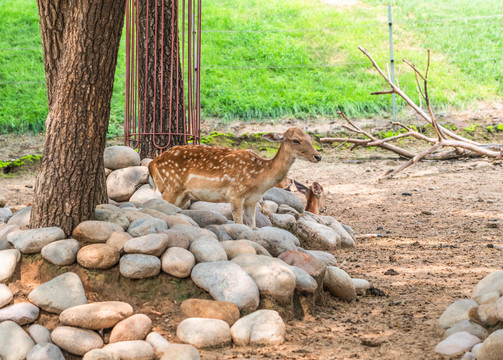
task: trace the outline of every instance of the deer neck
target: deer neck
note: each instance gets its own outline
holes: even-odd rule
[[[267,179],[267,185],[275,186],[281,182],[285,177],[288,173],[291,167],[295,161],[295,157],[293,155],[289,146],[282,143],[278,151],[273,159],[269,160],[268,164]]]

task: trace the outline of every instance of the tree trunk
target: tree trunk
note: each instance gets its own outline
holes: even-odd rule
[[[158,1],[157,8],[157,29],[156,25],[156,2],[152,0],[148,2],[148,9],[146,0],[140,0],[138,4],[138,61],[140,113],[139,124],[145,133],[177,133],[183,133],[185,126],[183,107],[183,73],[181,69],[179,58],[178,19],[178,1]],[[141,158],[149,157],[154,159],[160,152],[159,147],[178,145],[184,145],[184,136],[164,134],[166,135],[147,135],[140,137],[140,144],[139,153]],[[157,31],[157,45],[156,42],[156,29]],[[164,11],[164,24],[162,17]],[[171,127],[169,122],[171,116]]]
[[[94,218],[94,209],[98,204],[107,202],[104,168],[103,152],[105,147],[114,77],[125,10],[125,1],[91,0],[75,0],[72,5],[65,5],[65,0],[37,0],[39,10],[48,92],[49,113],[46,122],[46,132],[44,152],[41,166],[36,181],[34,202],[31,218],[31,227],[60,226],[68,235],[80,222]]]

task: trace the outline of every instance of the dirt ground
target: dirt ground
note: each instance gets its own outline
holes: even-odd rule
[[[358,235],[379,234],[379,237],[363,237],[358,240],[356,248],[334,251],[339,264],[351,277],[367,279],[375,287],[383,291],[386,296],[360,296],[356,302],[350,304],[334,300],[316,309],[315,317],[302,321],[294,320],[287,322],[286,343],[276,347],[231,347],[200,351],[203,359],[405,359],[442,359],[432,351],[443,335],[436,322],[440,315],[453,301],[469,297],[474,285],[487,274],[503,268],[503,162],[480,160],[423,162],[404,171],[395,179],[379,181],[379,176],[402,162],[394,155],[383,151],[362,149],[354,152],[324,148],[322,162],[318,164],[296,161],[289,175],[303,183],[320,182],[328,193],[327,214],[352,227]],[[0,194],[13,206],[30,203],[34,184],[34,172],[1,177]],[[453,114],[451,120],[461,126],[476,119],[480,122],[503,122],[500,116],[501,105],[472,112]],[[168,335],[169,341],[175,341],[173,331],[177,325],[161,315],[153,305],[139,304],[134,309],[139,312],[152,310],[151,316],[159,316],[159,321],[154,320],[157,330]],[[12,140],[0,136],[0,147],[5,155],[8,151],[19,153],[22,149],[13,149]],[[233,124],[226,128],[236,132],[252,131],[254,127]],[[37,147],[41,140],[27,140],[25,147]],[[292,122],[287,122],[274,128],[288,127]],[[396,275],[387,275],[390,268],[396,271]],[[9,150],[2,146],[2,142],[11,144]],[[18,138],[17,144],[23,144],[24,140]],[[265,127],[256,124],[261,132]],[[177,307],[171,307],[174,315]]]

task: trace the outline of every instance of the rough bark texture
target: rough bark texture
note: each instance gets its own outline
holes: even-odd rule
[[[138,9],[139,18],[138,29],[138,35],[139,43],[138,48],[139,96],[141,112],[140,122],[144,132],[149,133],[169,132],[169,119],[171,113],[171,132],[183,132],[184,128],[183,99],[183,74],[178,60],[179,56],[178,21],[178,2],[174,1],[174,8],[171,0],[157,2],[157,47],[155,42],[156,32],[156,4],[154,0],[148,2],[139,0]],[[162,147],[168,144],[171,146],[184,144],[184,136],[172,135],[170,140],[169,135],[147,135],[140,138],[139,155],[143,158],[147,157],[154,158],[161,152],[155,145]],[[162,20],[162,10],[164,14],[164,24]],[[161,85],[162,87],[162,105],[161,102]],[[173,63],[171,60],[172,54],[173,47]],[[148,35],[148,46],[146,40]],[[145,70],[147,65],[147,75]]]
[[[68,235],[81,221],[93,218],[96,205],[107,202],[103,158],[110,111],[110,105],[119,44],[124,19],[125,1],[89,0],[76,0],[69,6],[62,6],[63,1],[54,0],[46,1],[39,0],[40,27],[44,46],[44,58],[48,89],[49,113],[46,122],[46,134],[43,158],[35,186],[35,196],[31,219],[31,227],[60,226]]]

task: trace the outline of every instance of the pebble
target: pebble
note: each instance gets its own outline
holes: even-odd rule
[[[252,246],[258,256],[259,255],[272,256],[263,246],[253,241],[249,240],[234,240],[239,242],[248,244],[248,245]]]
[[[463,320],[469,319],[468,313],[471,308],[479,306],[475,301],[467,299],[463,299],[455,302],[450,305],[442,314],[438,320],[439,325],[443,328],[446,329]]]
[[[123,231],[122,227],[118,225],[113,223],[93,220],[89,220],[81,223],[74,229],[72,233],[72,237],[80,242],[89,243],[105,243],[109,238],[111,234],[115,231]]]
[[[216,319],[194,318],[190,318],[182,321],[177,327],[176,334],[179,340],[197,347],[218,347],[227,345],[231,343],[231,334],[229,325],[225,321]]]
[[[343,300],[350,302],[354,301],[356,298],[356,291],[354,285],[350,276],[343,270],[337,267],[333,266],[328,266],[327,270],[323,284],[324,288],[330,292],[334,296]]]
[[[0,309],[0,322],[9,320],[13,321],[19,325],[23,325],[31,323],[35,321],[38,317],[40,312],[38,307],[30,303],[26,302],[22,302]]]
[[[25,207],[18,211],[14,213],[7,223],[9,225],[16,225],[20,227],[28,227],[30,222],[32,206],[27,206],[29,207]]]
[[[204,228],[210,225],[215,225],[226,224],[228,219],[224,216],[218,212],[209,210],[184,210],[180,213],[189,217],[193,220],[202,228]]]
[[[142,204],[143,207],[153,209],[161,212],[167,215],[174,215],[180,212],[182,210],[181,209],[174,205],[169,203],[166,201],[162,199],[152,199]]]
[[[11,278],[15,271],[17,264],[21,258],[21,254],[19,250],[15,249],[8,249],[4,250],[0,250],[0,283]]]
[[[197,263],[203,262],[227,261],[227,256],[226,252],[218,240],[213,237],[204,236],[194,241],[190,244],[189,250],[194,256]]]
[[[133,340],[129,341],[125,341],[113,343],[107,345],[103,347],[103,351],[109,352],[114,355],[121,360],[153,360],[155,356],[153,349],[148,342],[141,340]]]
[[[292,229],[296,223],[296,219],[293,215],[289,214],[272,214],[271,213],[270,218],[272,225],[280,228],[287,229]]]
[[[62,349],[72,354],[82,356],[91,350],[103,347],[103,340],[95,331],[67,326],[58,326],[52,331],[51,336],[52,342]]]
[[[11,360],[22,360],[26,358],[29,352],[35,345],[35,344],[28,334],[17,324],[11,321],[0,322],[0,359]]]
[[[452,356],[464,354],[465,352],[470,350],[473,346],[481,342],[479,338],[467,332],[457,332],[451,335],[439,343],[435,348],[435,352],[439,353],[443,355],[447,355]]]
[[[179,224],[170,228],[170,230],[175,230],[184,234],[188,239],[190,243],[202,237],[208,236],[217,239],[217,237],[214,233],[209,230],[192,226],[188,225],[185,225]]]
[[[93,349],[88,352],[83,356],[82,360],[119,360],[121,359],[117,356],[109,352],[102,349]]]
[[[304,206],[302,202],[296,195],[291,192],[281,189],[274,187],[266,192],[263,196],[263,200],[268,200],[276,202],[279,205],[284,204],[288,205],[296,210],[297,212],[302,213],[304,209]]]
[[[253,246],[252,246],[245,241],[241,240],[231,240],[229,241],[221,241],[220,244],[224,249],[227,255],[227,258],[230,259],[242,254],[250,254],[257,255],[256,251]]]
[[[491,334],[488,337],[480,347],[476,353],[477,360],[501,360],[501,356],[503,353],[503,330],[500,329],[495,331]]]
[[[38,324],[33,324],[28,328],[28,332],[32,339],[38,344],[49,342],[51,342],[51,334],[49,330],[43,326]]]
[[[313,277],[320,286],[323,284],[323,280],[325,275],[327,266],[324,263],[313,256],[307,253],[303,253],[299,251],[295,250],[290,250],[292,251],[287,251],[279,255],[278,258],[284,261],[286,264],[298,267],[306,271],[309,275]]]
[[[111,146],[105,148],[104,153],[104,167],[113,170],[124,168],[132,166],[140,166],[140,157],[138,153],[133,149],[129,147],[125,146]]]
[[[213,203],[201,201],[197,201],[197,202],[192,203],[190,207],[191,210],[202,210],[213,211],[217,212],[221,214],[229,220],[233,220],[231,205],[228,203]]]
[[[185,278],[189,276],[193,267],[194,267],[196,261],[194,255],[189,251],[183,248],[177,247],[170,247],[163,255],[161,259],[161,264],[162,270],[166,273],[178,278]]]
[[[486,294],[492,292],[497,292],[501,294],[503,287],[503,270],[499,270],[491,273],[478,282],[474,288],[471,295],[471,299],[479,303],[482,297]]]
[[[161,194],[157,193],[155,193],[149,184],[145,184],[145,185],[140,186],[129,199],[130,202],[142,204],[151,200],[159,199],[163,199],[162,198]]]
[[[305,245],[312,249],[325,250],[333,250],[340,245],[341,239],[337,232],[325,225],[309,220],[305,217],[301,217],[296,224],[295,230],[297,234],[301,239]]]
[[[162,335],[156,332],[151,332],[146,336],[145,340],[151,345],[157,358],[161,358],[162,356],[167,350],[170,345],[169,341],[165,339]]]
[[[27,356],[26,360],[65,360],[64,356],[59,347],[53,344],[48,342],[44,342],[36,345],[31,349]]]
[[[93,269],[107,269],[112,267],[118,263],[120,257],[120,253],[113,247],[109,245],[105,244],[98,243],[85,246],[80,249],[77,254],[77,262],[82,266],[86,268]]]
[[[50,227],[46,228],[40,228],[28,230],[22,230],[8,234],[6,239],[17,249],[22,253],[29,254],[40,252],[44,246],[57,240],[65,239],[65,235],[62,229],[55,227]]]
[[[141,254],[159,256],[162,254],[168,245],[168,235],[164,234],[150,234],[142,236],[130,240],[124,244],[124,252],[128,254]]]
[[[133,308],[128,303],[116,301],[106,301],[102,302],[90,303],[72,307],[65,310],[60,314],[59,319],[62,324],[72,326],[94,330],[106,329],[115,326],[118,322],[127,318],[133,314]]]
[[[114,231],[110,236],[106,242],[106,244],[112,247],[118,251],[120,253],[122,253],[124,249],[124,244],[129,240],[133,238],[129,233],[125,232]]]
[[[112,171],[106,180],[107,192],[109,198],[117,202],[128,201],[139,186],[148,182],[149,173],[148,168],[141,166],[134,166],[132,167],[123,168]]]
[[[8,286],[4,284],[0,284],[0,308],[1,308],[8,304],[12,301],[13,297],[13,295],[11,291]]]
[[[144,219],[139,219],[132,221],[128,229],[128,233],[134,237],[138,237],[149,234],[157,233],[161,230],[167,229],[168,227],[165,221],[155,218],[142,218]]]
[[[187,299],[180,304],[180,309],[184,316],[188,318],[209,318],[223,320],[231,326],[240,318],[240,311],[236,304],[231,302],[200,299]]]
[[[113,343],[122,341],[139,340],[144,340],[147,335],[152,329],[152,321],[147,315],[141,314],[134,314],[116,324],[112,330],[110,336],[109,343]]]
[[[87,303],[87,299],[85,293],[82,282],[77,274],[70,272],[58,276],[50,281],[40,285],[30,292],[28,296],[29,301],[46,311],[58,314],[64,310],[71,307]]]
[[[171,344],[167,349],[163,356],[162,356],[161,360],[200,360],[200,355],[198,351],[194,346],[187,344]]]
[[[250,239],[246,240],[254,240],[266,249],[272,256],[276,257],[280,254],[285,251],[292,250],[296,250],[296,245],[292,238],[295,238],[298,243],[298,239],[290,233],[285,230],[269,227],[264,227],[257,231],[258,240]],[[239,235],[241,239],[246,239],[246,232]]]
[[[164,230],[159,233],[167,234],[168,236],[167,248],[174,247],[180,247],[186,249],[188,249],[190,245],[189,239],[183,232],[170,228],[171,229]]]
[[[240,319],[232,326],[231,331],[233,341],[235,345],[241,346],[245,346],[250,344],[255,345],[273,346],[282,344],[285,340],[284,336],[286,330],[284,322],[278,312],[273,310],[259,310]]]
[[[318,284],[315,279],[304,270],[296,266],[289,266],[295,275],[296,279],[296,284],[295,291],[299,293],[304,294],[302,293],[314,294],[318,288]]]
[[[210,262],[200,263],[195,266],[191,273],[191,277],[196,285],[209,292],[214,299],[222,301],[229,301],[235,303],[240,310],[247,312],[256,310],[259,304],[259,291],[257,286],[253,279],[238,265],[233,262],[225,261],[219,262]]]
[[[160,259],[156,257],[151,255],[135,254],[124,255],[120,260],[120,273],[124,276],[129,278],[138,279],[159,275],[161,267],[161,263]]]
[[[296,284],[296,278],[294,273],[283,261],[270,257],[262,255],[240,255],[231,260],[238,265],[254,280],[258,287],[261,295],[268,295],[280,302],[288,304],[291,303]]]
[[[73,264],[76,260],[77,254],[80,248],[80,245],[78,241],[74,239],[68,239],[56,241],[44,246],[41,250],[41,254],[44,259],[53,264],[61,266],[69,265]]]
[[[97,208],[95,211],[95,220],[114,223],[120,226],[123,230],[127,230],[130,224],[129,220],[124,214],[123,215],[118,207],[116,210],[106,209],[101,209]]]
[[[483,340],[483,339],[487,338],[488,334],[489,334],[487,330],[482,326],[478,324],[474,323],[469,320],[462,320],[451,327],[445,331],[444,336],[445,338],[457,332],[463,332],[461,331],[467,332]]]

